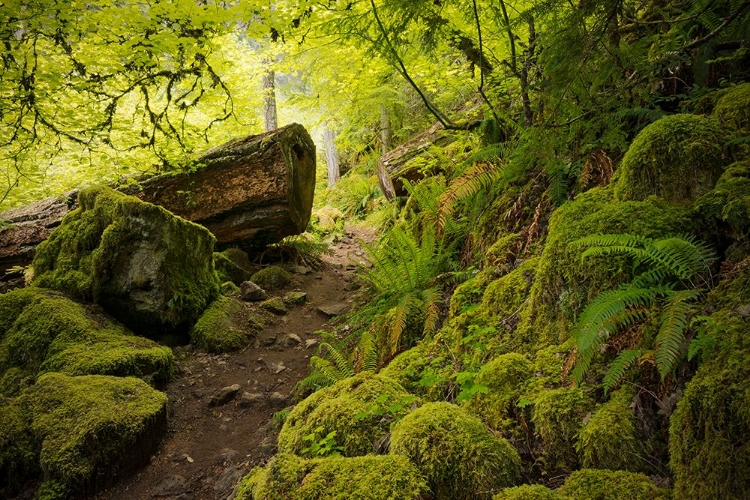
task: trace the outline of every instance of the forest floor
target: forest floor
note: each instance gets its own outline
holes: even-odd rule
[[[286,315],[274,317],[259,334],[253,344],[238,352],[216,355],[194,350],[189,346],[176,349],[177,375],[165,389],[170,401],[169,429],[151,463],[97,496],[96,500],[223,500],[233,497],[236,484],[254,466],[265,463],[276,451],[278,428],[273,421],[273,414],[294,403],[293,392],[296,384],[308,375],[309,357],[315,354],[319,337],[315,332],[329,328],[334,319],[318,309],[350,306],[355,265],[364,262],[359,240],[372,241],[373,233],[358,227],[347,227],[344,236],[332,246],[333,255],[324,256],[322,267],[307,274],[295,274],[291,284],[274,294],[296,291],[307,292],[306,303],[291,308]],[[223,389],[240,387],[235,396],[226,404],[215,404]]]

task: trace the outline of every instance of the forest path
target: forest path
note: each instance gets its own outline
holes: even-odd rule
[[[313,332],[330,328],[332,319],[318,308],[342,306],[351,302],[354,265],[363,262],[363,252],[357,241],[372,241],[373,232],[357,227],[347,227],[342,239],[332,246],[333,255],[325,256],[323,267],[308,274],[295,274],[291,284],[268,295],[282,295],[289,291],[307,292],[307,302],[289,309],[287,315],[274,317],[258,335],[255,343],[238,352],[218,355],[192,350],[190,346],[176,349],[177,374],[166,389],[170,402],[170,415],[168,432],[150,463],[135,474],[97,495],[96,500],[223,500],[233,497],[234,486],[253,466],[264,463],[276,452],[277,429],[272,420],[273,414],[293,403],[291,395],[296,383],[307,376],[309,358],[317,352],[315,345],[320,337]],[[227,404],[211,405],[211,401],[224,389],[236,384],[241,388]]]

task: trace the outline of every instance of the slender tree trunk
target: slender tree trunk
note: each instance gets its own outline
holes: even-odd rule
[[[533,123],[534,114],[531,105],[531,100],[529,94],[529,75],[531,67],[534,63],[535,59],[536,38],[535,26],[533,16],[528,19],[529,35],[529,42],[525,57],[520,74],[520,80],[524,113],[524,121],[526,127],[530,127]]]
[[[263,110],[265,127],[265,131],[268,132],[278,129],[276,100],[275,95],[275,72],[272,66],[273,61],[269,58],[265,58],[263,62],[264,70],[262,78],[263,104]]]
[[[380,117],[381,139],[382,154],[386,154],[390,150],[391,146],[391,140],[392,134],[390,122],[388,115],[386,106],[382,103],[380,106]]]
[[[340,179],[339,157],[335,142],[336,136],[335,132],[328,121],[325,123],[324,138],[328,176],[328,187],[332,186]]]

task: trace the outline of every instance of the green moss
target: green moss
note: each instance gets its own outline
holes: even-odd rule
[[[589,420],[579,432],[576,447],[581,465],[586,468],[621,470],[633,470],[638,467],[637,458],[639,443],[636,433],[634,413],[630,407],[635,392],[626,388],[613,393],[610,400],[595,411]]]
[[[628,258],[608,256],[581,260],[582,249],[571,244],[578,239],[595,234],[608,234],[625,233],[653,238],[688,232],[693,225],[686,211],[654,198],[645,200],[618,203],[612,202],[611,189],[594,188],[578,196],[575,200],[564,205],[554,212],[550,218],[549,233],[538,265],[528,304],[521,312],[521,323],[518,328],[525,337],[536,340],[538,348],[566,341],[570,328],[578,313],[601,291],[612,288],[632,277],[632,263]]]
[[[523,485],[518,487],[508,488],[493,497],[493,500],[562,500],[562,497],[554,491],[542,485]]]
[[[285,421],[278,438],[278,452],[298,454],[309,444],[303,439],[309,435],[324,436],[331,432],[336,431],[336,444],[343,447],[342,454],[346,456],[357,456],[375,452],[376,443],[389,433],[391,423],[407,414],[414,398],[396,382],[381,375],[364,372],[356,376],[340,381],[332,386],[321,389],[296,405]],[[391,405],[400,406],[394,411],[388,410]]]
[[[514,263],[520,251],[522,243],[522,237],[520,233],[511,233],[500,237],[488,250],[484,261],[489,265],[502,269],[506,268]]]
[[[474,383],[487,387],[488,391],[484,393],[477,393],[464,403],[464,409],[477,416],[487,425],[495,431],[506,431],[512,426],[515,419],[515,409],[525,381],[533,375],[533,365],[524,355],[514,353],[498,356],[481,368],[474,379]]]
[[[51,481],[79,494],[90,494],[111,479],[113,475],[147,463],[166,427],[166,413],[167,397],[137,378],[121,378],[97,375],[76,377],[55,373],[49,373],[39,378],[37,384],[27,390],[22,397],[33,413],[32,433],[41,445],[40,462],[45,481]]]
[[[575,441],[586,415],[593,405],[591,401],[580,388],[569,389],[563,388],[540,391],[535,398],[532,419],[536,433],[541,437],[543,444],[543,450],[548,470],[554,468],[571,468],[576,465]]]
[[[746,262],[744,267],[714,290],[709,298],[716,311],[710,318],[706,327],[707,335],[716,345],[715,349],[703,355],[706,359],[690,382],[670,419],[670,466],[674,474],[675,498],[709,500],[745,498],[750,488],[750,337],[747,333],[750,326],[745,310],[750,302],[750,269]]]
[[[34,384],[35,376],[30,374],[26,371],[18,367],[11,367],[4,371],[4,372],[0,378],[0,395],[3,395],[7,397],[13,397],[17,395],[26,387]]]
[[[620,201],[644,200],[651,195],[657,195],[671,203],[682,205],[688,204],[712,189],[722,172],[725,160],[722,148],[728,137],[717,121],[696,115],[679,114],[662,118],[648,126],[635,138],[616,173],[615,196]]]
[[[247,319],[242,303],[232,298],[226,297],[218,297],[206,310],[195,325],[191,333],[191,341],[195,346],[213,353],[221,353],[240,349],[248,345],[253,336],[253,332],[246,324]]]
[[[10,399],[0,396],[0,492],[7,488],[9,494],[17,493],[24,481],[35,474],[38,468],[37,459],[39,452],[37,445],[33,438],[31,431],[31,417],[28,411],[22,407],[18,400]]]
[[[239,285],[245,281],[251,280],[252,274],[238,265],[223,252],[214,252],[213,255],[215,268],[220,282],[225,282],[229,281],[237,285]]]
[[[11,292],[0,296],[0,309],[5,304],[25,305],[22,309],[15,308],[16,315],[12,325],[7,319],[1,320],[10,325],[0,343],[0,371],[17,368],[3,376],[3,392],[7,395],[14,393],[12,379],[22,383],[24,378],[36,376],[37,372],[58,371],[73,375],[98,374],[145,377],[159,384],[168,381],[172,375],[174,362],[171,350],[142,337],[135,337],[125,328],[94,308],[73,302],[58,293],[36,288],[30,288]]]
[[[251,281],[264,289],[269,290],[280,288],[290,283],[292,276],[289,272],[278,266],[269,266],[252,275]]]
[[[79,208],[66,216],[61,224],[37,249],[33,264],[36,285],[61,291],[74,297],[100,303],[112,315],[139,333],[161,331],[165,328],[184,329],[193,324],[208,305],[218,294],[218,281],[214,271],[212,254],[215,238],[204,228],[175,216],[162,208],[103,187],[94,187],[79,193]]]
[[[220,288],[220,292],[223,296],[230,297],[235,297],[239,296],[241,291],[239,287],[230,281],[226,281],[222,283]]]
[[[485,288],[491,280],[491,273],[485,271],[479,273],[472,278],[459,285],[454,291],[451,297],[449,307],[449,312],[450,316],[455,316],[466,310],[480,301]]]
[[[487,286],[482,301],[482,308],[490,314],[501,316],[509,316],[518,313],[528,296],[539,259],[531,259],[526,261],[520,266],[504,276],[494,281]]]
[[[514,485],[519,481],[521,460],[517,452],[506,440],[493,436],[480,420],[470,415],[458,406],[443,402],[439,403],[428,403],[412,412],[397,423],[392,432],[390,454],[407,456],[425,476],[435,498],[467,499],[489,498],[500,488]]]
[[[583,469],[573,473],[559,490],[560,495],[564,498],[594,500],[620,500],[624,499],[635,500],[667,500],[671,497],[667,493],[662,491],[646,476],[642,474],[623,471],[617,471],[590,469]]]
[[[259,306],[263,309],[277,315],[283,315],[288,312],[285,304],[282,298],[278,297],[272,297],[260,303]]]
[[[750,134],[750,83],[735,86],[723,93],[717,102],[713,115],[721,125],[727,128],[733,134],[739,136],[745,136]]]
[[[236,500],[315,500],[323,498],[330,500],[416,500],[426,497],[429,491],[424,480],[416,469],[406,458],[398,456],[372,456],[348,458],[334,457],[324,459],[304,460],[292,455],[279,454],[275,457],[263,468],[255,468],[240,484]]]
[[[696,201],[694,209],[713,226],[719,225],[715,232],[728,232],[736,239],[747,237],[750,232],[750,161],[736,162],[727,168],[720,178],[714,189]],[[728,231],[723,227],[728,225]]]

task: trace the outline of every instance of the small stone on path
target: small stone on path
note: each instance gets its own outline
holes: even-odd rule
[[[264,309],[274,314],[281,315],[286,314],[287,310],[282,299],[278,297],[275,297],[261,302],[260,306]]]
[[[234,398],[241,388],[240,384],[235,384],[223,388],[213,395],[209,403],[209,407],[217,406],[221,406],[228,403]]]
[[[240,407],[245,408],[253,407],[262,405],[265,400],[264,394],[260,393],[254,393],[244,392],[241,397],[239,404]]]
[[[163,478],[154,488],[151,496],[158,497],[163,497],[179,495],[190,491],[187,480],[183,476],[177,475],[170,475]]]
[[[293,291],[285,294],[283,300],[285,304],[290,305],[297,305],[301,304],[305,302],[307,297],[307,292],[302,292]]]
[[[296,346],[301,344],[302,343],[302,339],[297,335],[293,333],[284,336],[283,341],[284,348],[285,347],[296,347]]]
[[[344,314],[349,311],[349,305],[345,303],[332,303],[319,306],[318,309],[319,311],[328,316],[338,316]]]
[[[240,290],[241,292],[241,298],[246,301],[261,301],[267,299],[267,293],[260,287],[256,284],[251,281],[246,281],[241,284]]]

